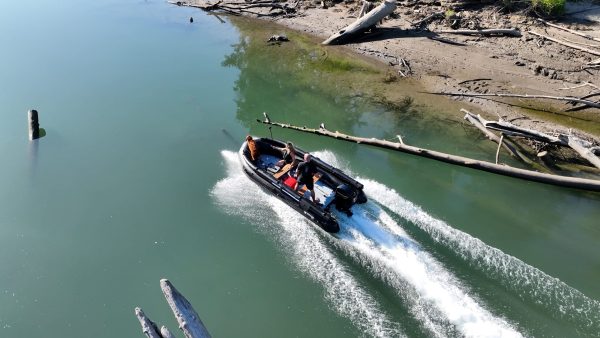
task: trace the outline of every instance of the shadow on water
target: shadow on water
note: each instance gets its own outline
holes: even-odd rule
[[[46,130],[43,128],[39,128],[39,137],[34,140],[30,140],[28,145],[29,153],[30,171],[30,175],[33,179],[36,173],[38,165],[38,160],[40,143],[42,138],[46,136]]]

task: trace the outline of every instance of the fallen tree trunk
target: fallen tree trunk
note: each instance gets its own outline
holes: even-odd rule
[[[177,291],[168,279],[162,279],[160,282],[161,288],[168,303],[179,324],[179,327],[187,338],[209,338],[211,337],[208,331],[202,322],[199,316],[186,298]]]
[[[507,97],[518,98],[541,99],[547,99],[564,101],[581,103],[586,105],[590,107],[600,108],[600,103],[588,100],[575,97],[562,97],[543,95],[516,94],[504,93],[489,93],[485,94],[479,93],[471,93],[449,92],[427,92],[425,93],[436,95],[454,96],[477,97]]]
[[[565,46],[585,52],[589,53],[593,55],[600,56],[600,51],[597,51],[582,47],[578,46],[574,44],[570,43],[557,39],[537,33],[532,31],[528,31],[528,33],[557,43]]]
[[[353,23],[334,34],[321,44],[328,45],[341,43],[350,39],[376,25],[376,24],[394,11],[396,7],[396,0],[384,0],[381,4]]]
[[[439,33],[451,34],[470,35],[481,35],[486,36],[505,35],[517,37],[521,37],[521,32],[517,29],[481,29],[479,30],[446,30],[436,31]]]
[[[400,143],[372,138],[366,138],[353,136],[327,130],[323,128],[317,129],[306,128],[283,123],[273,122],[268,119],[264,121],[258,120],[256,122],[280,127],[337,139],[360,144],[364,144],[411,154],[461,166],[517,178],[554,185],[592,191],[600,191],[600,180],[595,180],[580,178],[568,177],[542,173],[481,161],[460,156],[447,154],[432,150],[424,149]]]
[[[589,40],[600,41],[600,38],[596,38],[587,34],[583,33],[560,26],[546,21],[540,18],[537,19],[537,20],[547,25],[561,30],[566,31],[571,33],[585,38]]]

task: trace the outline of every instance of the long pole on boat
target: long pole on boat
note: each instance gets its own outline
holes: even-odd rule
[[[263,116],[265,117],[265,122],[270,123],[271,121],[267,113],[265,112],[263,112]],[[272,126],[267,127],[269,128],[271,139],[273,139],[272,130]]]

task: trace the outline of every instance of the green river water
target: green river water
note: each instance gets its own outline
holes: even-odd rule
[[[293,42],[267,46],[268,35],[286,32],[280,28],[239,19],[223,23],[203,13],[153,0],[41,1],[1,1],[0,12],[0,337],[144,337],[132,309],[140,305],[149,317],[177,332],[177,325],[159,289],[159,279],[168,278],[191,301],[214,337],[482,337],[577,337],[600,336],[600,195],[506,178],[410,156],[273,128],[274,137],[288,140],[355,175],[364,185],[370,202],[356,209],[351,219],[340,216],[343,230],[335,237],[325,233],[249,181],[241,171],[236,152],[246,133],[268,137],[268,129],[254,121],[266,110],[273,119],[311,126],[324,122],[329,129],[389,139],[400,133],[409,144],[492,161],[496,149],[459,121],[456,102],[431,100],[414,93],[415,85],[404,83],[367,87],[366,80],[383,79],[386,73],[362,61],[347,61],[332,48],[324,50],[309,39],[287,31]],[[34,143],[27,140],[27,109],[37,108],[47,135]],[[413,98],[382,105],[380,96],[389,91]]]

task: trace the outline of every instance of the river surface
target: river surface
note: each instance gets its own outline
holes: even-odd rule
[[[428,102],[414,92],[412,84],[396,84],[393,90],[411,98],[394,105],[385,104],[357,78],[384,78],[385,72],[338,58],[333,47],[328,53],[308,39],[287,31],[294,42],[267,46],[266,37],[285,30],[242,20],[220,22],[216,17],[153,0],[41,1],[1,1],[0,12],[0,337],[143,337],[132,309],[140,305],[149,317],[177,332],[177,325],[161,293],[158,280],[168,278],[191,301],[214,337],[414,337],[509,336],[570,337],[600,335],[600,196],[488,174],[406,155],[273,128],[273,136],[291,141],[363,181],[370,202],[355,209],[352,219],[339,214],[343,229],[336,237],[325,233],[273,197],[264,193],[243,175],[235,153],[246,133],[268,137],[269,130],[255,122],[267,110],[272,119],[312,126],[324,122],[330,130],[390,139],[400,133],[409,144],[492,161],[496,149],[456,119],[457,105],[446,101]],[[27,141],[27,109],[37,108],[46,136],[34,142]]]

